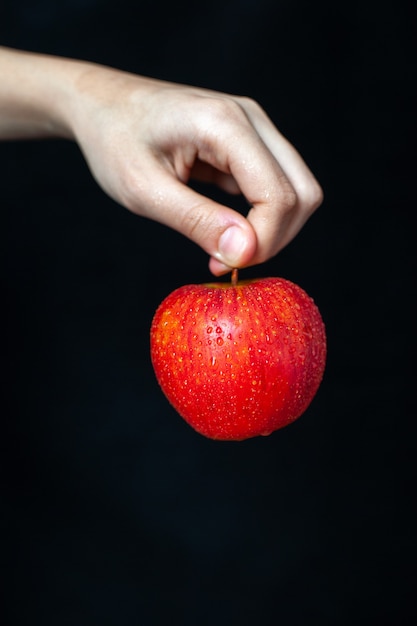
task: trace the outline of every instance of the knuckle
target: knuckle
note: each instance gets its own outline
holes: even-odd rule
[[[242,107],[245,110],[255,114],[260,112],[263,111],[262,107],[260,106],[258,102],[251,97],[247,96],[240,96],[236,98],[236,100]]]
[[[194,241],[202,242],[209,239],[212,228],[213,219],[210,211],[207,211],[207,206],[196,204],[182,215],[180,222],[180,230],[189,238]]]
[[[292,213],[295,209],[298,203],[298,198],[296,192],[289,184],[285,184],[287,185],[282,186],[279,192],[278,201],[280,208],[280,212],[284,214]]]
[[[302,187],[299,192],[299,202],[302,210],[308,214],[311,214],[322,204],[324,197],[323,191],[321,187],[318,182],[314,179],[307,184]]]
[[[311,193],[311,203],[312,209],[313,211],[317,209],[322,203],[324,199],[324,195],[323,190],[319,183],[315,181],[314,188]]]
[[[202,212],[197,210],[190,210],[185,213],[181,218],[181,230],[185,235],[191,239],[195,239],[194,238],[204,225],[204,220]]]
[[[204,113],[205,118],[208,128],[216,128],[232,121],[242,123],[246,118],[242,108],[235,100],[227,98],[217,98],[213,97],[206,100],[205,104]]]

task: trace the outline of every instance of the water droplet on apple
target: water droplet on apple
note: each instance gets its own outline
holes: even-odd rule
[[[216,329],[216,333],[220,334],[221,333],[223,332],[221,327],[219,326],[217,326]]]
[[[211,345],[212,344],[212,340],[208,339],[207,341],[207,345]]]
[[[224,342],[222,338],[221,337],[217,337],[216,341],[219,346],[222,346]]]
[[[232,339],[232,336],[230,332],[227,336],[227,339],[230,340]]]
[[[208,334],[212,333],[213,329],[211,326],[208,326],[206,331]]]
[[[216,362],[216,358],[217,357],[213,356],[211,358],[211,365],[214,366]]]

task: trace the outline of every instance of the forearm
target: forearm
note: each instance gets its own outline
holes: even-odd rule
[[[24,139],[48,137],[72,137],[70,118],[70,111],[75,85],[84,67],[83,63],[51,56],[28,53],[0,47],[0,139]]]

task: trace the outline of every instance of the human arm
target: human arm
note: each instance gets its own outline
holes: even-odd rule
[[[210,256],[210,269],[215,274],[221,274],[232,268],[260,263],[273,256],[293,238],[322,200],[321,188],[299,154],[279,132],[257,103],[249,99],[156,80],[85,62],[0,48],[0,139],[59,137],[75,140],[82,150],[93,175],[104,190],[119,203],[134,212],[172,227],[199,244]],[[186,184],[192,178],[211,182],[231,193],[243,193],[251,207],[247,217],[196,192]]]

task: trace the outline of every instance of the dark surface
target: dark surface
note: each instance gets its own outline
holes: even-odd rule
[[[148,332],[154,310],[164,296],[180,284],[209,280],[206,254],[176,233],[130,214],[107,198],[94,182],[76,146],[65,142],[0,144],[1,200],[0,220],[3,364],[2,449],[4,624],[53,626],[160,625],[399,625],[416,624],[416,546],[415,263],[415,102],[412,97],[415,27],[401,3],[320,4],[304,2],[216,2],[196,10],[196,3],[169,4],[67,0],[59,2],[2,2],[0,40],[7,45],[89,59],[141,73],[255,97],[304,156],[324,187],[325,203],[292,244],[274,260],[244,275],[281,275],[300,284],[314,297],[328,326],[329,356],[324,382],[310,409],[297,423],[268,437],[235,444],[214,443],[194,433],[170,408],[158,388],[150,365]]]

